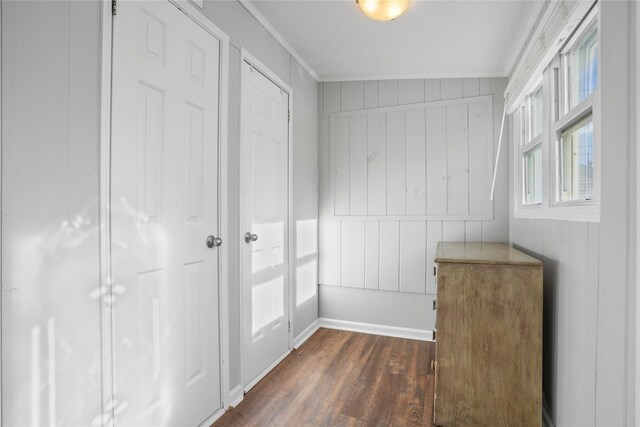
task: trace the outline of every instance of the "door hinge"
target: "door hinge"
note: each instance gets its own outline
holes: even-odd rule
[[[290,333],[291,329],[291,323],[292,322],[288,321],[288,330]]]
[[[437,310],[437,299],[433,299],[433,304],[432,306],[434,311]]]
[[[113,16],[117,15],[117,2],[116,0],[112,0],[112,14]]]
[[[289,123],[291,119],[291,113],[292,112],[288,111],[288,119]]]

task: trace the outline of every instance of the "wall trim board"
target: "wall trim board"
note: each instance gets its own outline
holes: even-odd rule
[[[324,328],[342,330],[354,332],[371,334],[391,337],[424,341],[433,341],[433,331],[400,327],[381,325],[366,323],[347,321],[337,319],[319,318],[318,323],[320,328]]]
[[[210,426],[221,417],[226,412],[224,408],[221,408],[200,424],[200,427],[208,427]]]
[[[294,339],[293,346],[294,349],[298,349],[305,342],[321,327],[320,324],[319,319],[317,319],[313,322],[303,331]]]
[[[250,0],[238,0],[241,5],[272,35],[307,72],[317,81],[319,81],[319,76],[294,49],[290,44],[275,28],[253,4]]]
[[[229,408],[238,406],[243,400],[244,398],[244,391],[242,385],[238,385],[233,389],[231,390],[230,395]]]
[[[386,107],[374,108],[346,111],[332,113],[328,114],[330,118],[341,117],[346,117],[375,114],[379,113],[398,112],[420,109],[436,108],[440,107],[458,105],[480,103],[487,102],[492,109],[493,105],[493,95],[481,95],[483,96],[465,97],[418,103],[404,104]]]

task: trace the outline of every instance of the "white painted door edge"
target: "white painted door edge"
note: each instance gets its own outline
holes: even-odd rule
[[[323,318],[319,318],[318,323],[320,328],[325,327],[323,328],[342,330],[354,332],[371,334],[392,337],[425,341],[433,341],[433,331],[427,330],[399,327],[366,323],[348,321],[335,319]]]

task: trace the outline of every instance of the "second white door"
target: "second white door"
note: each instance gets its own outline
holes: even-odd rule
[[[242,118],[241,169],[242,225],[243,311],[243,382],[245,386],[253,384],[268,368],[289,350],[288,269],[288,126],[289,94],[244,60],[242,66]]]

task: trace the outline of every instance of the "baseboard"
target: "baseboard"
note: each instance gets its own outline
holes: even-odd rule
[[[228,407],[235,407],[240,403],[241,403],[244,397],[244,391],[242,386],[240,384],[230,391],[229,402]]]
[[[261,380],[268,374],[283,360],[291,353],[291,350],[288,350],[283,354],[247,384],[244,388],[244,391],[247,392],[257,384]]]
[[[222,408],[221,408],[208,418],[201,423],[199,427],[209,427],[214,424],[214,422],[220,418],[225,412],[226,411]]]
[[[425,341],[433,341],[433,331],[399,327],[356,322],[325,318],[318,318],[318,326],[331,329],[336,329],[385,336]]]
[[[296,349],[298,348],[310,337],[320,328],[319,319],[317,319],[313,322],[302,332],[294,339],[293,348]]]

